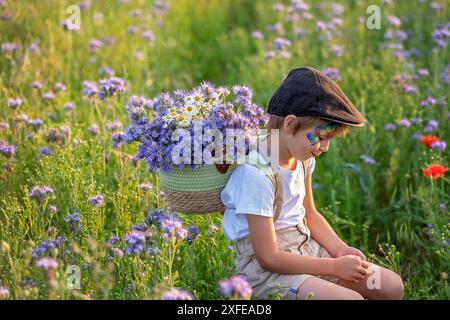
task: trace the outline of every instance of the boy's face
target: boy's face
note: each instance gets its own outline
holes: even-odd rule
[[[337,124],[318,119],[314,125],[308,128],[301,129],[294,135],[291,133],[286,136],[287,147],[292,156],[298,160],[303,161],[312,157],[316,157],[323,152],[327,152],[332,138],[333,138],[336,133]]]

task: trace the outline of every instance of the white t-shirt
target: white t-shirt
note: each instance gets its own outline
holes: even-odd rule
[[[258,168],[249,164],[241,164],[234,170],[221,194],[221,199],[223,203],[227,208],[223,217],[222,225],[225,236],[230,240],[235,241],[249,235],[247,218],[246,214],[254,214],[269,217],[273,217],[274,187],[272,181]],[[305,191],[303,167],[301,161],[297,161],[296,170],[291,170],[279,167],[283,183],[283,206],[279,217],[275,223],[275,230],[297,225],[303,218],[305,214],[305,210],[303,206],[303,200],[305,195]],[[307,162],[306,174],[311,175],[315,167],[315,158],[310,158]],[[250,157],[257,157],[263,161],[261,157],[255,149],[250,153]]]

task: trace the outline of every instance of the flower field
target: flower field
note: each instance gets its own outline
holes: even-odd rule
[[[348,136],[334,140],[329,151],[318,157],[313,179],[315,205],[348,244],[360,248],[370,260],[400,274],[405,284],[405,299],[449,299],[450,191],[449,167],[450,115],[449,101],[450,83],[450,4],[445,0],[386,1],[344,1],[152,0],[84,0],[79,2],[64,0],[0,0],[0,299],[251,299],[251,289],[244,279],[234,274],[232,243],[223,236],[220,214],[188,215],[172,213],[160,185],[157,167],[169,171],[172,166],[161,146],[168,146],[169,133],[152,127],[156,122],[167,128],[169,121],[176,121],[183,127],[203,114],[199,106],[212,105],[229,94],[233,103],[246,106],[240,115],[229,108],[211,116],[207,125],[219,129],[238,124],[247,127],[265,124],[265,110],[275,90],[291,68],[308,65],[321,70],[338,83],[367,120],[364,128],[353,128]],[[379,27],[371,28],[370,4],[379,9]],[[142,136],[151,135],[155,140],[142,140]]]

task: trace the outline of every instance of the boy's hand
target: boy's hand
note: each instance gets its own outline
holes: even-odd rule
[[[369,273],[367,269],[369,265],[367,262],[362,260],[359,256],[353,255],[345,255],[338,258],[335,258],[334,263],[334,275],[341,279],[352,282],[357,283],[362,279]]]
[[[364,261],[368,260],[367,259],[365,255],[358,249],[353,247],[342,247],[336,251],[335,259],[346,255],[354,255],[359,257]]]

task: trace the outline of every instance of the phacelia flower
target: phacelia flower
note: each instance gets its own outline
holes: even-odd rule
[[[193,300],[193,297],[191,293],[187,291],[175,288],[174,288],[167,292],[162,295],[161,300]]]
[[[29,196],[32,200],[33,199],[40,204],[44,202],[47,198],[50,195],[54,193],[53,189],[47,186],[36,186],[34,187],[33,187],[29,194]]]
[[[67,224],[68,230],[75,233],[75,234],[79,233],[82,229],[82,227],[80,213],[75,213],[71,214],[67,214],[69,215],[64,219]]]
[[[143,232],[137,231],[132,231],[132,232],[128,234],[125,238],[126,245],[125,252],[129,255],[133,254],[138,255],[144,250],[145,240],[145,235]]]
[[[442,141],[437,141],[433,143],[432,142],[431,148],[434,149],[438,150],[443,151],[446,149],[446,142]]]
[[[8,144],[6,141],[2,140],[0,140],[0,153],[8,158],[10,158],[16,151],[16,146]]]
[[[243,300],[247,300],[251,298],[252,293],[252,289],[245,277],[239,275],[229,278],[231,279],[226,279],[219,282],[219,290],[223,295],[228,297],[232,299]]]
[[[92,207],[97,207],[102,205],[104,201],[104,196],[101,194],[98,195],[90,198],[89,197],[88,202],[89,202],[94,206]]]
[[[17,99],[8,99],[8,106],[12,109],[16,109],[20,106],[22,105],[22,100],[19,98],[15,98]]]
[[[363,160],[364,160],[365,163],[371,165],[376,164],[376,161],[372,158],[366,155],[362,155],[359,157]]]
[[[122,92],[125,92],[126,88],[125,87],[125,82],[123,79],[116,77],[111,77],[113,78],[105,79],[101,79],[100,82],[100,86],[99,99],[103,99],[107,97],[112,97],[117,95]]]

